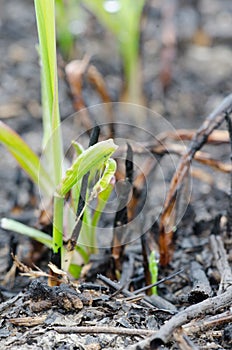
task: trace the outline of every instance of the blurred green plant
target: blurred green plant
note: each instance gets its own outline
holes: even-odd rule
[[[140,23],[142,11],[146,0],[132,1],[134,0],[67,0],[56,0],[56,12],[57,36],[58,44],[65,58],[70,58],[72,52],[74,47],[74,38],[70,30],[70,21],[73,16],[73,13],[79,14],[82,9],[80,5],[82,3],[85,8],[92,12],[103,26],[113,33],[118,43],[120,54],[122,58],[125,79],[124,92],[122,98],[130,102],[139,103],[143,103],[143,99],[141,79],[141,70],[139,50],[140,30]]]
[[[98,19],[104,26],[114,34],[118,42],[120,52],[123,62],[126,83],[125,90],[126,97],[129,102],[139,103],[143,102],[141,84],[141,73],[139,53],[140,25],[141,16],[145,1],[146,0],[140,0],[136,1],[132,0],[84,0],[82,2]]]
[[[153,250],[151,253],[150,253],[148,262],[150,274],[151,274],[151,284],[157,283],[158,275],[158,268],[159,258],[157,256],[157,252]],[[151,288],[151,290],[152,294],[157,295],[157,286],[155,286]]]
[[[40,231],[13,220],[5,218],[1,219],[1,227],[30,237],[53,249],[54,256],[59,256],[62,268],[70,271],[77,278],[81,267],[74,263],[74,259],[66,258],[69,254],[63,241],[64,237],[63,212],[65,204],[65,197],[69,192],[72,199],[68,206],[69,229],[66,239],[71,236],[76,217],[76,212],[80,194],[79,190],[84,175],[90,172],[90,179],[98,179],[93,187],[92,191],[88,190],[85,200],[86,204],[83,210],[84,217],[80,239],[85,242],[85,246],[76,241],[74,251],[80,255],[85,264],[88,260],[88,246],[91,246],[90,253],[96,249],[95,240],[95,231],[98,221],[113,187],[111,180],[116,169],[116,163],[110,157],[117,148],[112,139],[100,142],[84,150],[77,144],[73,144],[76,151],[76,156],[70,167],[66,172],[62,169],[63,153],[59,108],[56,54],[55,15],[55,5],[54,0],[34,0],[39,40],[39,53],[41,61],[41,81],[43,116],[43,138],[42,143],[43,153],[46,160],[46,169],[38,157],[16,132],[0,121],[0,141],[11,153],[28,175],[40,188],[46,198],[53,199],[53,233],[52,237]],[[94,198],[98,198],[98,204],[95,212],[91,218],[87,204]],[[66,260],[70,262],[67,266]]]
[[[76,4],[74,4],[73,0],[67,0],[69,1],[61,0],[55,0],[56,10],[56,19],[57,39],[58,45],[62,53],[66,59],[70,58],[72,55],[73,50],[74,46],[74,37],[70,30],[69,26],[70,22],[70,10],[72,10]]]

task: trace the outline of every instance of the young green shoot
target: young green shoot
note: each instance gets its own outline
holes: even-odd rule
[[[63,149],[60,125],[60,119],[58,97],[55,24],[55,9],[54,0],[34,0],[39,40],[39,51],[41,62],[41,73],[43,120],[43,136],[42,149],[46,159],[46,169],[37,155],[29,147],[22,138],[4,123],[0,121],[0,141],[14,157],[32,180],[41,188],[43,195],[51,199],[53,196],[53,233],[52,238],[45,233],[16,221],[4,218],[1,221],[1,227],[28,236],[53,249],[53,255],[56,256],[56,261],[61,261],[61,267],[64,267],[67,253],[64,243],[65,232],[63,220],[66,197],[70,191],[75,198],[71,203],[71,207],[67,215],[69,220],[67,236],[72,234],[73,215],[68,215],[75,212],[79,195],[78,188],[85,174],[90,172],[93,180],[98,173],[102,174],[97,182],[93,187],[93,194],[87,198],[87,204],[95,197],[107,199],[112,187],[111,181],[116,168],[116,163],[110,158],[117,148],[112,139],[97,143],[85,150],[78,143],[73,143],[77,156],[70,167],[66,172],[62,171]],[[87,246],[95,245],[95,226],[92,231],[92,224],[97,225],[100,215],[95,214],[92,219],[88,207],[84,208],[83,223],[81,235]],[[86,264],[89,258],[87,250],[77,242],[75,242],[74,251],[79,257],[71,260],[66,270],[71,272],[77,278],[81,268],[80,259]],[[104,207],[102,203],[100,207],[101,213]],[[49,165],[50,169],[46,170]]]
[[[77,219],[76,225],[77,225],[86,208],[87,204],[95,197],[107,187],[116,169],[116,162],[110,158],[117,148],[112,139],[111,139],[97,143],[90,147],[78,156],[70,168],[66,170],[66,173],[60,184],[58,185],[54,199],[54,211],[53,215],[54,219],[53,232],[53,236],[55,236],[53,250],[55,254],[61,252],[62,256],[61,261],[67,260],[64,251],[62,251],[63,233],[63,206],[65,196],[83,177],[86,174],[91,170],[95,169],[95,172],[105,166],[105,170],[101,178],[94,187],[93,193],[90,197],[79,216]],[[54,224],[57,223],[57,226]]]
[[[44,154],[47,161],[51,168],[50,173],[53,180],[56,185],[59,183],[62,175],[62,170],[61,166],[63,158],[63,153],[62,140],[60,128],[60,116],[59,109],[58,86],[56,50],[55,16],[55,5],[54,0],[34,0],[38,33],[39,41],[39,51],[41,62],[41,80],[42,96],[43,118],[43,142]]]
[[[134,102],[138,103],[142,101],[141,83],[140,78],[141,72],[139,58],[139,47],[140,25],[140,21],[143,8],[145,1],[143,0],[136,1],[126,0],[118,0],[114,2],[117,3],[117,8],[114,12],[107,8],[107,0],[86,0],[82,2],[86,7],[90,9],[102,24],[116,36],[119,46],[120,53],[123,61],[127,93],[129,102]]]
[[[15,232],[19,234],[25,235],[36,240],[51,249],[53,244],[52,243],[52,237],[47,234],[36,229],[28,226],[12,219],[2,218],[1,221],[1,227],[6,230],[9,230]]]
[[[46,170],[42,165],[39,158],[25,142],[17,133],[4,123],[0,120],[0,141],[12,155],[16,160],[20,166],[24,170],[34,183],[38,185],[41,189],[44,196],[45,195],[51,192],[54,185],[51,180]]]
[[[149,266],[149,270],[151,275],[151,284],[157,283],[158,275],[158,265],[159,259],[157,258],[157,254],[154,250],[152,251],[151,252],[149,258],[149,263],[148,261]],[[153,294],[157,295],[157,286],[155,286],[151,288]]]

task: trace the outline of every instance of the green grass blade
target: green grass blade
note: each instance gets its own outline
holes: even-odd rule
[[[87,173],[94,168],[100,168],[114,152],[118,147],[114,143],[112,139],[100,142],[90,147],[86,150],[75,160],[73,164],[66,172],[65,176],[62,181],[57,191],[61,196],[65,196],[74,185]]]
[[[58,184],[61,178],[62,171],[61,167],[63,156],[62,139],[60,129],[60,119],[58,97],[58,82],[57,73],[56,50],[55,19],[55,7],[54,0],[34,0],[36,15],[39,40],[40,45],[39,49],[41,60],[42,69],[41,73],[42,81],[42,92],[43,114],[43,121],[44,133],[43,146],[47,145],[48,141],[50,146],[45,148],[45,156],[52,166],[52,172],[51,176],[53,177],[55,183]]]
[[[71,9],[72,5],[71,2],[67,3],[63,0],[55,0],[56,8],[56,16],[57,32],[58,44],[60,49],[62,53],[65,57],[65,60],[69,58],[73,50],[74,42],[74,38],[70,31],[69,26],[69,6]]]
[[[42,166],[38,157],[25,142],[19,135],[8,126],[4,123],[0,121],[0,140],[7,149],[14,157],[17,161],[20,166],[27,174],[33,181],[36,184],[40,187],[45,195],[49,193],[54,186],[52,186],[52,183],[46,171]]]
[[[119,44],[119,49],[122,57],[130,97],[134,103],[140,94],[139,90],[140,88],[138,85],[140,84],[139,77],[139,46],[140,24],[140,19],[145,1],[143,0],[136,1],[130,0],[118,0],[119,10],[113,13],[108,12],[105,8],[106,0],[86,0],[82,3],[90,9],[102,24],[116,36]]]
[[[75,247],[75,251],[79,253],[81,256],[85,264],[87,264],[89,260],[89,256],[85,249],[79,245],[76,245]]]
[[[84,246],[88,255],[95,254],[98,252],[95,228],[92,226],[91,213],[90,209],[91,208],[87,207],[86,208],[83,215],[82,222],[82,226],[81,230],[80,235],[77,242],[77,246]]]
[[[49,248],[51,249],[52,247],[52,238],[47,234],[40,231],[36,229],[25,225],[17,221],[11,219],[3,218],[2,217],[0,224],[0,225],[3,229],[12,231],[29,237],[43,244]]]
[[[64,198],[59,196],[55,192],[54,196],[53,221],[53,252],[55,253],[59,253],[62,255],[63,237],[63,214]]]
[[[110,183],[106,188],[105,190],[99,193],[97,198],[98,200],[96,208],[93,215],[92,222],[92,227],[95,228],[97,227],[98,223],[99,220],[101,216],[109,198],[111,194],[114,187],[114,185]]]
[[[153,284],[157,282],[158,276],[158,262],[157,255],[155,251],[151,251],[149,258],[149,269],[151,276],[151,284]],[[152,294],[157,295],[157,286],[155,286],[151,288],[152,292]]]
[[[55,58],[55,41],[54,43],[55,31],[54,18],[52,18],[52,13],[54,13],[54,0],[34,0],[35,7],[39,40],[40,45],[39,49],[41,58],[42,70],[44,74],[43,78],[45,83],[43,89],[45,89],[48,103],[48,107],[49,111],[46,117],[50,119],[48,125],[52,126],[53,102],[55,87],[55,83],[54,79],[55,73],[55,64],[54,66]],[[52,128],[50,130],[50,135],[46,136],[48,137],[45,141],[46,144],[50,136]]]

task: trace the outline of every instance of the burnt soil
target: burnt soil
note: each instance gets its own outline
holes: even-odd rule
[[[180,157],[166,154],[148,178],[149,188],[146,193],[148,204],[140,218],[130,226],[130,237],[124,255],[124,282],[115,287],[96,274],[109,275],[110,258],[110,246],[114,214],[103,215],[98,238],[101,255],[93,258],[92,268],[80,281],[69,281],[54,288],[48,287],[46,277],[31,279],[20,275],[18,268],[12,268],[12,252],[27,266],[37,265],[43,272],[48,272],[49,252],[22,236],[0,229],[0,349],[125,349],[155,334],[168,320],[183,314],[185,318],[180,324],[176,320],[169,336],[160,336],[152,343],[153,348],[172,349],[230,349],[232,344],[231,309],[231,274],[232,246],[231,235],[227,228],[227,217],[230,200],[230,174],[206,166],[193,161],[192,168],[198,176],[189,177],[186,200],[180,212],[174,239],[174,255],[168,267],[159,267],[159,280],[179,271],[177,275],[158,285],[158,297],[140,296],[137,301],[133,292],[145,285],[140,237],[147,231],[157,234],[157,223],[172,176]],[[115,106],[115,122],[121,121],[115,128],[116,140],[123,139],[122,146],[129,140],[136,142],[153,141],[159,132],[182,129],[198,129],[205,118],[232,90],[231,74],[232,70],[231,50],[232,36],[232,2],[223,0],[180,1],[173,19],[177,43],[170,49],[173,55],[168,69],[171,73],[167,80],[162,80],[162,66],[165,54],[162,44],[162,32],[165,24],[161,17],[160,1],[147,1],[141,26],[141,69],[143,80],[142,87],[146,110],[138,106],[126,109],[124,104]],[[2,0],[0,6],[0,118],[22,136],[36,153],[41,154],[42,125],[40,101],[40,73],[36,48],[37,36],[33,3],[29,0]],[[122,65],[113,36],[104,29],[90,13],[85,12],[78,30],[73,58],[82,59],[85,53],[91,56],[91,62],[103,76],[112,101],[118,102],[123,86]],[[0,145],[0,213],[1,217],[10,217],[32,226],[38,223],[40,194],[19,168],[14,159]],[[64,122],[74,111],[68,85],[64,78],[65,61],[59,57],[59,86],[61,117]],[[203,149],[213,158],[230,164],[230,146],[228,141],[215,145],[206,145]],[[103,102],[93,87],[85,81],[83,94],[86,106],[90,107]],[[90,117],[106,124],[105,115],[98,117],[102,109],[95,108]],[[213,297],[229,299],[217,307]],[[69,133],[72,120],[64,124],[64,132]],[[136,156],[137,167],[142,166],[143,158]],[[153,113],[160,113],[161,119],[153,119]],[[196,312],[191,313],[190,306],[196,306]],[[85,130],[79,125],[78,136]],[[144,343],[136,349],[146,349]],[[226,122],[220,128],[226,131]],[[85,135],[82,140],[86,144],[88,140]],[[204,301],[209,301],[208,307],[204,307]],[[102,237],[103,227],[108,229]],[[116,292],[122,284],[124,290]],[[189,141],[183,141],[181,145],[187,145]]]

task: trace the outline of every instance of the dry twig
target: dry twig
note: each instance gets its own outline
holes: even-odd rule
[[[230,197],[229,204],[227,210],[227,233],[230,238],[232,235],[232,198],[232,173],[231,171],[230,182]],[[228,128],[228,132],[230,140],[230,144],[231,152],[230,156],[231,162],[232,160],[232,122],[230,117],[228,116],[230,115],[227,115],[225,116]]]
[[[127,235],[128,212],[127,205],[133,182],[133,152],[129,143],[127,146],[127,154],[125,162],[126,172],[124,180],[118,183],[118,205],[114,220],[113,231],[113,237],[111,247],[111,251],[115,266],[115,276],[117,275],[117,271],[122,271],[122,266],[123,256],[125,248],[125,239],[128,238]]]
[[[160,262],[162,266],[166,266],[171,260],[173,253],[173,244],[172,240],[173,236],[173,230],[175,226],[177,197],[178,193],[181,189],[184,179],[188,176],[190,164],[196,153],[207,141],[207,139],[214,129],[218,128],[224,120],[226,115],[232,114],[232,94],[223,100],[223,101],[206,119],[195,135],[187,149],[186,153],[182,157],[175,173],[172,179],[168,193],[165,201],[163,210],[161,215],[160,224],[159,244],[160,250]]]
[[[182,328],[178,328],[173,334],[173,336],[176,342],[177,342],[180,349],[181,350],[199,350],[199,349],[189,338],[185,332]]]
[[[217,268],[221,276],[221,279],[218,294],[220,295],[222,292],[227,290],[232,284],[232,272],[227,258],[227,254],[221,237],[219,236],[211,235],[210,238],[210,242],[211,248],[213,253]]]
[[[110,97],[103,77],[99,71],[93,65],[89,64],[90,59],[87,55],[81,60],[73,60],[66,66],[65,71],[67,78],[68,83],[69,83],[73,99],[73,106],[76,111],[78,111],[83,125],[87,131],[89,133],[92,128],[92,122],[88,111],[86,106],[82,92],[83,88],[83,83],[85,75],[89,82],[93,85],[105,104],[106,114],[108,119],[109,133],[108,137],[113,137],[114,133],[114,124],[113,115],[112,102]]]
[[[75,333],[82,333],[84,334],[89,333],[96,334],[101,333],[122,335],[137,336],[146,336],[157,333],[155,332],[157,331],[142,329],[129,329],[121,327],[97,326],[87,326],[89,327],[83,326],[77,326],[63,327],[59,326],[57,327],[53,327],[51,328],[60,333],[70,334]]]
[[[211,296],[212,296],[212,290],[209,282],[204,270],[200,264],[196,261],[192,261],[190,265],[190,273],[191,279],[193,283],[193,287],[191,291],[188,296],[188,301],[191,303],[196,303],[201,301]]]
[[[206,330],[214,327],[217,326],[217,327],[223,324],[228,324],[232,322],[232,313],[231,311],[227,311],[220,314],[215,315],[205,319],[196,322],[194,319],[194,321],[184,325],[183,328],[187,334],[192,334],[205,331]]]
[[[88,113],[84,100],[82,93],[83,81],[83,76],[87,70],[89,65],[89,60],[91,59],[87,56],[86,56],[81,60],[76,60],[72,61],[66,66],[65,71],[67,78],[67,80],[70,86],[71,91],[73,98],[73,106],[76,111],[79,111],[80,115],[81,121],[83,125],[87,131],[91,130],[92,126],[92,122]]]
[[[177,129],[179,130],[163,132],[158,135],[157,138],[159,141],[172,140],[181,141],[179,140],[186,141],[191,141],[195,135],[197,131],[198,130]],[[228,131],[224,130],[215,130],[208,136],[207,143],[216,144],[229,143]]]
[[[227,291],[220,295],[204,300],[204,301],[189,307],[175,315],[161,327],[159,331],[153,336],[149,338],[130,347],[129,346],[129,350],[138,350],[153,349],[157,349],[160,345],[165,344],[171,339],[173,333],[176,329],[184,324],[188,321],[198,318],[208,313],[214,313],[223,308],[231,306],[232,294],[232,287],[229,287]]]
[[[47,315],[41,315],[43,316],[26,317],[22,317],[8,319],[10,320],[8,321],[15,325],[20,326],[33,327],[38,325],[43,324],[47,317]]]

